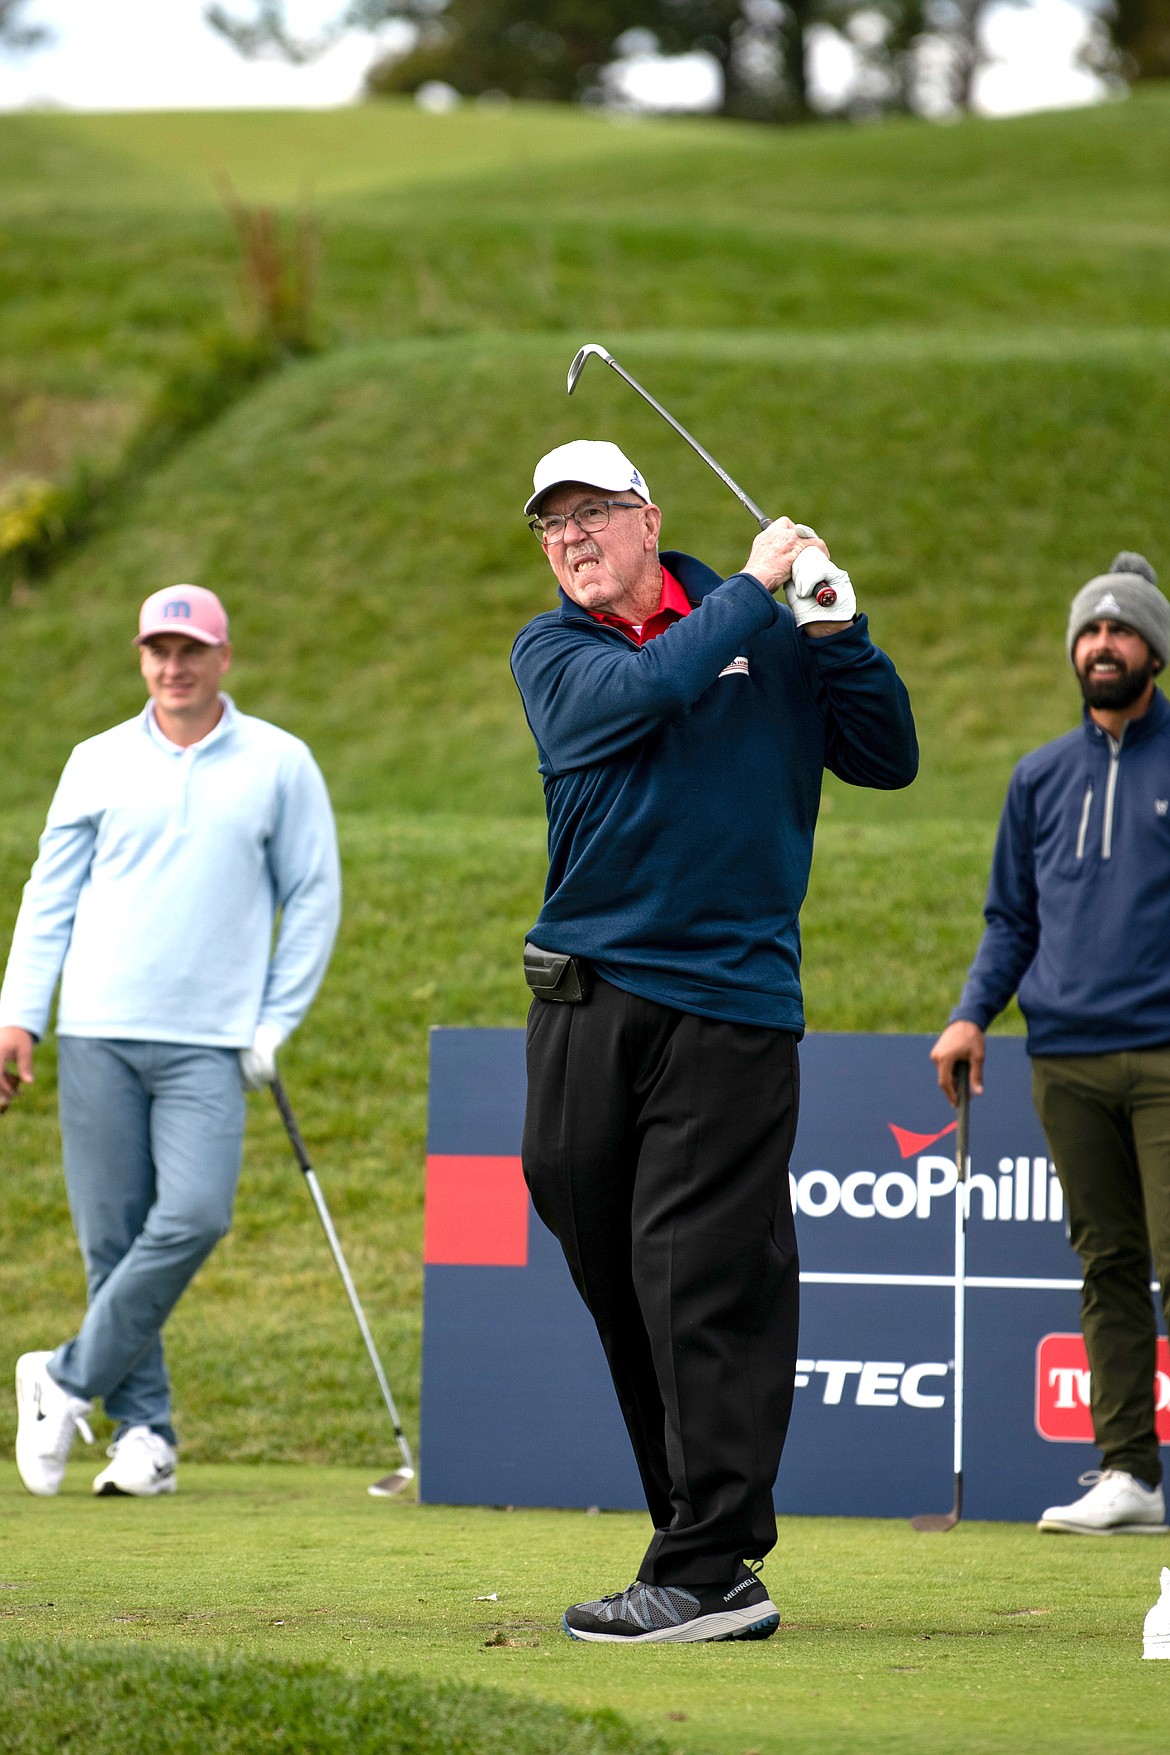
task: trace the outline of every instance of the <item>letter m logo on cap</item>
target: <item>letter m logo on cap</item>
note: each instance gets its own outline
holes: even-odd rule
[[[190,619],[192,613],[190,604],[187,600],[172,599],[163,606],[163,619]]]

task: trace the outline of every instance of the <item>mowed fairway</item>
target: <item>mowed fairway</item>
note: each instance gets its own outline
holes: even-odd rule
[[[690,426],[766,509],[811,519],[829,539],[913,693],[924,755],[917,785],[894,798],[827,785],[803,933],[810,1028],[931,1031],[946,1017],[973,949],[997,810],[1014,759],[1074,723],[1079,703],[1061,645],[1070,594],[1119,547],[1142,548],[1170,578],[1164,487],[1170,471],[1170,237],[1164,221],[1170,94],[1155,89],[1128,103],[1010,122],[780,130],[704,122],[615,126],[600,117],[525,108],[430,118],[401,103],[317,115],[0,116],[0,479],[109,459],[193,334],[240,315],[233,247],[215,184],[224,172],[246,199],[311,203],[321,232],[319,354],[268,380],[108,507],[97,535],[0,607],[0,955],[56,775],[73,742],[138,709],[143,694],[127,644],[140,598],[181,577],[220,590],[234,616],[236,701],[310,741],[338,805],[347,908],[333,968],[281,1065],[405,1415],[417,1438],[427,1032],[430,1025],[521,1025],[527,1006],[517,949],[540,904],[545,829],[534,755],[506,661],[516,628],[551,600],[550,578],[519,513],[535,456],[568,436],[614,437],[640,462],[666,512],[665,540],[730,571],[745,559],[753,526],[712,475],[612,376],[593,364],[568,404],[564,371],[581,341],[602,340]],[[86,1490],[98,1460],[77,1450],[61,1500],[32,1501],[0,1470],[0,1706],[0,1748],[152,1748],[151,1711],[173,1750],[420,1755],[945,1751],[1150,1755],[1166,1746],[1165,1671],[1138,1658],[1166,1542],[1041,1539],[1029,1528],[975,1526],[927,1539],[898,1524],[786,1520],[767,1575],[786,1627],[766,1645],[624,1651],[573,1646],[556,1631],[564,1604],[628,1582],[646,1539],[637,1517],[379,1504],[364,1489],[395,1455],[351,1316],[270,1101],[253,1096],[237,1221],[167,1328],[183,1462],[174,1501],[94,1503]],[[61,1184],[51,1039],[34,1088],[0,1124],[0,1363],[64,1337],[79,1320],[85,1293]],[[515,1705],[435,1690],[439,1683],[504,1690]],[[143,1715],[120,1745],[118,1695]],[[16,1422],[2,1393],[0,1446],[9,1453]],[[84,1655],[36,1658],[61,1639]]]
[[[902,1523],[786,1519],[766,1576],[786,1625],[764,1644],[619,1649],[570,1643],[558,1629],[560,1613],[588,1580],[627,1578],[647,1536],[645,1520],[629,1515],[436,1508],[370,1500],[366,1474],[350,1469],[190,1467],[176,1500],[147,1504],[86,1498],[85,1469],[74,1468],[67,1492],[55,1503],[28,1502],[11,1485],[0,1492],[4,1636],[92,1641],[149,1651],[214,1652],[261,1660],[322,1662],[353,1675],[386,1670],[435,1682],[454,1679],[579,1708],[618,1710],[635,1730],[688,1755],[787,1755],[787,1751],[1039,1751],[1058,1755],[1150,1755],[1164,1747],[1166,1671],[1141,1661],[1140,1622],[1155,1593],[1161,1542],[1063,1540],[1008,1526],[970,1526],[945,1537],[919,1537]],[[311,1723],[304,1723],[299,1748],[313,1749]]]

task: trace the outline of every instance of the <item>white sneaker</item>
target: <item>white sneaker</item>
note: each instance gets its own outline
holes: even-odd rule
[[[66,1462],[76,1431],[80,1431],[87,1444],[95,1441],[86,1419],[92,1404],[67,1392],[53,1380],[46,1368],[51,1351],[23,1353],[17,1361],[15,1379],[18,1414],[18,1427],[15,1449],[18,1471],[27,1490],[37,1496],[56,1496],[62,1482]]]
[[[1043,1514],[1036,1527],[1042,1531],[1095,1535],[1167,1533],[1163,1488],[1147,1486],[1127,1472],[1112,1469],[1101,1472],[1091,1471],[1079,1477],[1079,1483],[1091,1487],[1080,1499],[1068,1505],[1050,1507]]]
[[[98,1496],[150,1496],[175,1492],[177,1488],[177,1451],[168,1441],[148,1427],[139,1425],[128,1429],[106,1452],[112,1461],[94,1478],[93,1491]]]

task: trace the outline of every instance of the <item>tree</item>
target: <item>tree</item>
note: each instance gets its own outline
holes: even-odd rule
[[[933,114],[972,110],[976,75],[990,59],[982,37],[986,15],[995,0],[872,0],[861,6],[854,0],[841,0],[838,12],[828,20],[849,39],[860,64],[860,77],[846,107],[856,113],[899,111]]]
[[[613,0],[476,0],[450,0],[441,12],[420,20],[417,45],[406,57],[390,55],[375,63],[367,76],[367,90],[376,95],[415,91],[429,80],[443,80],[468,97],[497,91],[521,99],[569,102],[601,94],[602,70],[613,58],[615,40],[628,28],[650,28],[655,0],[620,0],[620,20]]]
[[[0,48],[12,51],[30,50],[46,45],[51,39],[52,33],[43,25],[26,23],[21,17],[29,0],[0,0]]]
[[[353,0],[313,39],[298,39],[287,28],[283,0],[253,0],[253,16],[241,19],[219,3],[206,8],[207,21],[247,56],[273,52],[291,60],[309,60],[350,29],[373,29],[394,19],[411,21],[419,31],[416,46],[407,56],[386,56],[371,69],[367,88],[376,93],[412,91],[429,80],[443,79],[466,96],[496,90],[512,96],[570,101],[604,95],[603,69],[615,59],[615,44],[631,28],[650,31],[666,54],[702,49],[720,61],[724,77],[724,114],[768,120],[808,114],[808,30],[846,0]]]
[[[926,0],[924,11],[929,30],[939,41],[946,52],[949,95],[954,107],[962,111],[971,111],[975,76],[988,59],[981,35],[984,18],[993,0]]]
[[[859,60],[860,76],[848,106],[855,111],[917,111],[920,105],[921,62],[924,45],[929,33],[925,10],[928,0],[877,0],[877,5],[864,9],[855,8],[833,22],[851,43]]]
[[[1170,0],[1108,0],[1100,15],[1102,29],[1086,58],[1096,72],[1135,80],[1170,78]]]

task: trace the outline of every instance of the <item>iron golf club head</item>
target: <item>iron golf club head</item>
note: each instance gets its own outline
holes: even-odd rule
[[[954,1528],[959,1521],[959,1514],[953,1510],[949,1513],[929,1514],[918,1514],[910,1519],[911,1527],[919,1533],[944,1533]]]
[[[370,1496],[390,1498],[402,1491],[415,1477],[415,1471],[410,1466],[403,1466],[370,1485],[367,1490]]]
[[[599,344],[585,344],[579,349],[570,366],[567,378],[567,394],[571,396],[587,360],[592,355],[596,355],[606,362],[612,364],[612,358],[606,349]]]

